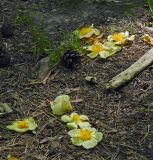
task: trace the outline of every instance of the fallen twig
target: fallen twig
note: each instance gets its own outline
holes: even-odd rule
[[[133,79],[140,73],[150,65],[153,63],[153,48],[151,49],[146,53],[138,60],[132,65],[128,68],[113,78],[109,82],[106,86],[106,89],[109,90],[116,90],[120,88],[129,82]]]
[[[52,70],[50,70],[45,78],[41,81],[33,81],[29,83],[30,85],[39,84],[46,84],[47,81],[49,77],[52,73]],[[59,72],[59,70],[58,70],[51,76],[50,80],[54,80],[54,79]]]

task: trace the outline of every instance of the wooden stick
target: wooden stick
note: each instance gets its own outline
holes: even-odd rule
[[[138,60],[135,63],[125,70],[118,75],[113,78],[109,82],[106,86],[106,89],[109,90],[116,90],[120,88],[129,82],[133,79],[140,73],[150,65],[153,63],[153,48],[151,49],[146,53]]]

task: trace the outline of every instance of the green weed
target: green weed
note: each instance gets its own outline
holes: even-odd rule
[[[149,10],[152,15],[153,15],[153,0],[146,0],[149,7]]]
[[[107,29],[110,34],[111,34],[117,31],[117,26],[113,24],[109,26],[108,27]]]
[[[140,108],[141,111],[146,112],[153,112],[153,109],[147,108]]]
[[[21,13],[18,15],[16,20],[17,24],[21,24],[26,23],[28,25],[30,32],[31,33],[33,38],[33,42],[32,49],[34,53],[37,57],[40,57],[42,55],[46,55],[50,54],[50,52],[52,49],[52,43],[48,38],[45,33],[43,29],[43,27],[41,27],[39,28],[34,25],[33,22],[31,14],[27,12],[23,12],[25,13]]]
[[[33,39],[33,43],[32,47],[34,54],[38,57],[42,56],[40,55],[45,55],[50,57],[50,66],[53,67],[57,67],[60,62],[61,58],[65,52],[69,49],[76,50],[74,51],[81,52],[81,42],[79,36],[79,35],[77,32],[73,33],[62,33],[61,39],[62,38],[60,45],[57,48],[53,47],[53,44],[51,40],[47,38],[47,37],[44,31],[43,32],[43,27],[39,28],[35,27],[35,26],[33,23],[32,17],[31,14],[26,12],[27,13],[22,13],[18,15],[17,20],[17,24],[21,24],[25,23],[28,24],[30,32],[32,35]]]
[[[66,51],[70,49],[73,50],[74,50],[80,53],[82,51],[81,47],[81,43],[78,33],[74,32],[70,33],[62,33],[62,40],[58,48],[57,46],[57,49],[53,50],[51,54],[50,53],[51,65],[53,67],[57,66],[60,62],[61,58]]]

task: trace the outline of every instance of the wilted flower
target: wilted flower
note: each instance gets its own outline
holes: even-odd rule
[[[54,115],[61,115],[68,111],[71,111],[72,110],[72,106],[70,101],[70,97],[67,95],[61,95],[57,97],[56,97],[52,104],[51,105],[52,110]]]
[[[18,158],[14,156],[9,154],[7,157],[7,160],[18,160]]]
[[[7,128],[11,130],[13,130],[17,132],[21,132],[32,131],[36,129],[37,125],[35,122],[35,120],[31,117],[29,118],[17,121],[15,121],[11,124],[13,125],[8,125]]]
[[[106,41],[108,42],[106,42],[102,45],[109,49],[105,50],[107,51],[102,52],[99,54],[101,58],[107,58],[111,56],[120,51],[121,51],[122,48],[119,46],[115,44],[117,43]]]
[[[115,46],[117,45],[113,42],[105,42],[104,44],[97,42],[95,43],[91,46],[87,47],[87,50],[92,52],[87,55],[91,58],[96,58],[99,54],[101,58],[106,58],[110,56],[111,56],[117,52],[118,52],[122,49],[121,48],[120,46]]]
[[[153,45],[153,37],[147,34],[144,34],[143,37],[143,41],[144,41],[149,44]]]
[[[129,32],[127,31],[125,32],[115,33],[111,35],[108,36],[108,41],[113,41],[117,44],[121,45],[126,43],[126,41],[133,41],[135,39],[135,35],[129,36]]]
[[[87,55],[91,58],[95,58],[101,53],[107,50],[108,50],[108,48],[102,45],[104,44],[97,42],[95,43],[91,46],[87,47],[87,50],[92,52]]]
[[[80,37],[80,39],[84,38],[88,38],[92,36],[92,35],[96,35],[96,36],[100,34],[100,31],[98,29],[94,28],[93,24],[89,27],[85,27],[80,29],[79,33]]]
[[[90,127],[91,126],[89,122],[88,123],[89,118],[85,115],[80,115],[74,112],[75,113],[72,113],[69,117],[68,115],[64,115],[61,117],[61,121],[66,122],[69,129],[75,129],[79,127],[81,128]]]
[[[100,35],[92,35],[91,37],[85,38],[84,37],[83,41],[85,44],[89,44],[97,42],[101,42],[104,34],[102,33],[98,34]]]
[[[82,128],[80,129],[74,129],[68,132],[68,134],[71,136],[71,140],[74,145],[78,146],[82,146],[87,149],[89,149],[95,147],[99,141],[100,142],[102,139],[103,135],[100,131],[99,133],[95,128]]]

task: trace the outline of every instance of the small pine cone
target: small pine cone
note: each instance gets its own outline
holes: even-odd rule
[[[13,36],[14,34],[15,27],[11,24],[9,23],[3,23],[1,27],[1,31],[2,37],[7,38],[9,38]]]
[[[81,58],[78,52],[76,51],[71,50],[67,50],[62,57],[61,62],[61,64],[65,67],[69,69],[73,69],[75,66],[81,62]]]

